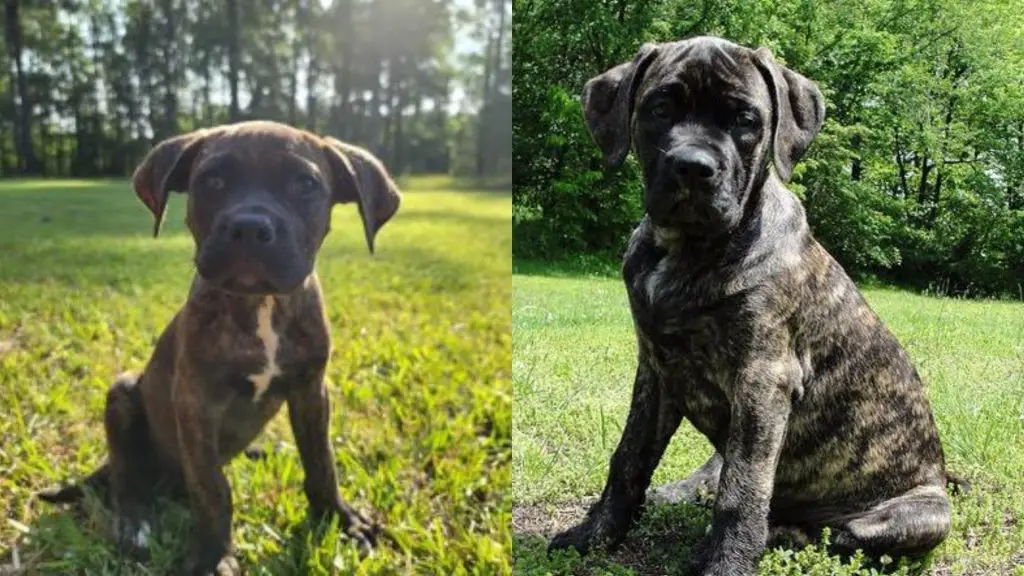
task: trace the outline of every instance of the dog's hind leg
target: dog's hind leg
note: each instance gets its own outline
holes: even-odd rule
[[[949,533],[951,520],[950,504],[942,485],[923,485],[915,488],[901,495],[882,502],[861,513],[852,514],[824,523],[831,528],[833,547],[840,551],[851,552],[860,548],[871,555],[916,556],[927,553],[944,540]]]
[[[138,377],[131,375],[123,375],[117,379],[108,392],[104,419],[109,453],[108,461],[111,505],[115,514],[114,534],[120,545],[132,550],[139,550],[146,547],[151,526],[147,520],[146,510],[152,502],[159,478],[140,392],[137,387]]]
[[[109,495],[109,464],[104,463],[81,482],[60,488],[52,488],[41,491],[37,494],[39,499],[52,504],[77,503],[85,497],[87,491],[93,491],[102,501],[106,502]]]
[[[723,463],[723,457],[716,451],[704,464],[684,479],[650,489],[647,493],[647,503],[652,504],[660,504],[695,503],[700,499],[702,492],[712,496],[717,490]]]

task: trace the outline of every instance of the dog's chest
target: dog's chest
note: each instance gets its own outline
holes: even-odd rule
[[[273,326],[273,316],[275,301],[273,297],[267,296],[257,311],[256,326],[256,337],[263,350],[264,362],[260,370],[247,376],[252,385],[252,401],[258,403],[269,388],[273,378],[283,375],[283,372],[278,357],[281,340],[280,336]]]
[[[326,329],[320,331],[315,318],[305,321],[294,316],[272,297],[267,296],[256,308],[238,312],[233,319],[221,326],[210,326],[209,331],[217,336],[207,344],[204,361],[210,368],[209,373],[220,375],[209,384],[223,390],[223,395],[229,395],[236,404],[244,402],[259,404],[274,397],[283,396],[289,383],[304,376],[311,368],[322,368],[328,352]]]
[[[697,283],[702,280],[689,277],[669,256],[658,259],[652,259],[633,269],[632,277],[626,277],[638,341],[666,393],[683,408],[684,414],[699,430],[713,440],[721,436],[728,424],[729,406],[725,391],[732,380],[735,364],[734,338],[729,337],[736,323],[734,309],[741,305],[732,298],[707,298]]]

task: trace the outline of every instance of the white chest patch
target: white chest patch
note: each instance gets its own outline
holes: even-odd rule
[[[267,296],[257,312],[257,336],[263,344],[267,359],[263,370],[259,373],[250,375],[248,379],[252,382],[254,389],[253,402],[258,402],[263,393],[267,390],[273,377],[283,374],[276,362],[279,341],[279,337],[273,328],[272,321],[273,311],[275,302],[273,296]]]
[[[134,545],[138,548],[143,549],[148,547],[148,538],[151,532],[150,526],[148,522],[142,521],[138,531],[133,538]]]

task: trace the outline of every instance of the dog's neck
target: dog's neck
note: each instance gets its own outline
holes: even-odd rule
[[[198,274],[193,278],[188,297],[189,304],[193,306],[201,306],[205,308],[218,308],[228,311],[235,311],[244,313],[255,312],[268,306],[289,309],[304,299],[310,290],[315,290],[318,285],[316,274],[312,273],[294,290],[287,293],[261,294],[246,294],[226,290],[204,279]]]

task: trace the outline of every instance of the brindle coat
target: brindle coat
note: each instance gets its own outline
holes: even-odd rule
[[[184,306],[165,329],[143,374],[121,376],[108,392],[105,419],[109,457],[83,484],[103,495],[115,510],[115,535],[127,549],[143,549],[152,524],[152,505],[158,495],[188,497],[195,524],[191,554],[177,570],[186,574],[231,574],[237,570],[231,547],[232,497],[222,466],[244,450],[285,403],[305,473],[304,488],[313,518],[339,517],[341,529],[364,550],[372,546],[379,529],[342,500],[337,487],[334,457],[329,437],[330,407],[323,379],[331,345],[322,294],[314,269],[315,257],[329,229],[331,207],[340,202],[358,203],[370,251],[377,231],[397,210],[401,195],[379,161],[363,149],[272,122],[248,122],[191,133],[164,141],[152,150],[132,178],[135,191],[153,213],[157,233],[170,190],[189,192],[186,222],[196,241],[197,273]],[[83,497],[82,485],[41,493],[43,500],[70,503]]]
[[[720,39],[706,37],[642,47],[635,59],[589,81],[583,97],[587,123],[612,167],[621,164],[633,143],[644,174],[646,216],[629,241],[623,271],[638,342],[638,364],[629,415],[603,492],[582,523],[552,539],[551,549],[574,547],[583,553],[600,541],[619,544],[640,511],[655,467],[684,417],[714,445],[717,454],[691,478],[652,492],[660,501],[689,498],[700,484],[717,489],[711,532],[695,562],[697,573],[721,575],[752,574],[772,528],[793,527],[813,536],[829,526],[836,548],[897,555],[927,552],[947,537],[950,519],[943,451],[922,382],[897,340],[874,313],[841,267],[812,237],[801,204],[783,183],[824,122],[824,99],[811,81],[777,64],[767,50],[751,50]]]

